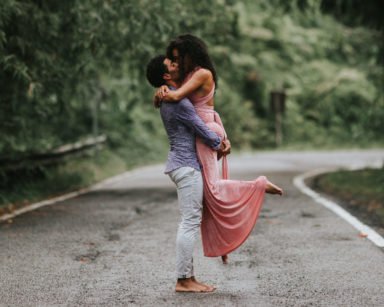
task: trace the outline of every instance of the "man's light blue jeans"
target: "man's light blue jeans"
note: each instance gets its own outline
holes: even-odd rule
[[[177,279],[194,277],[193,264],[193,248],[199,231],[202,215],[203,188],[203,184],[201,172],[191,167],[181,167],[169,173],[171,180],[176,184],[178,197],[179,208],[181,216],[181,221],[178,228],[176,243],[176,257]]]

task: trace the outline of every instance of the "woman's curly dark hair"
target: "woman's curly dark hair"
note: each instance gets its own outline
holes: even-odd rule
[[[198,66],[207,69],[211,71],[216,86],[217,88],[217,75],[212,61],[210,58],[206,44],[199,38],[191,34],[184,34],[177,37],[170,42],[167,48],[166,52],[166,56],[173,61],[174,61],[172,50],[177,49],[179,53],[180,61],[183,65],[179,65],[180,73],[181,78],[184,80],[187,74],[191,71]],[[184,66],[186,56],[189,56],[192,65],[190,66],[186,72],[185,65]]]

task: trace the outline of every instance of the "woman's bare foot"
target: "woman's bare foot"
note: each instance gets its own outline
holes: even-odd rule
[[[228,264],[228,255],[225,255],[221,256],[221,257],[223,264]]]
[[[269,181],[267,181],[266,187],[265,191],[267,191],[265,192],[271,194],[275,194],[282,195],[283,194],[283,190],[279,187],[275,185]]]
[[[191,278],[188,278],[184,279],[178,279],[176,284],[175,291],[178,292],[190,292],[194,293],[207,292],[212,292],[216,289],[215,288],[210,286],[199,283],[198,283]]]

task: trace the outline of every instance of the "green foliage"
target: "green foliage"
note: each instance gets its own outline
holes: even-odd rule
[[[259,88],[258,92],[252,92],[252,87],[245,87],[243,91],[244,95],[254,100],[253,104],[257,107],[258,120],[274,120],[271,116],[263,112],[268,104],[268,93],[273,89],[285,89],[287,95],[287,111],[284,117],[284,139],[286,143],[310,142],[315,145],[336,144],[364,144],[378,140],[383,141],[382,131],[384,127],[378,119],[383,113],[384,106],[383,87],[383,70],[380,64],[380,33],[360,27],[350,28],[338,23],[332,18],[321,13],[321,1],[292,1],[283,4],[281,0],[256,2],[244,1],[235,6],[239,16],[240,32],[243,55],[239,63],[236,56],[228,57],[235,63],[237,80],[241,79],[239,75],[249,75],[250,68],[256,72],[257,77],[253,82],[255,87]],[[256,99],[263,99],[258,103]]]
[[[2,157],[13,157],[46,150],[64,143],[71,142],[92,133],[92,109],[100,109],[100,129],[110,137],[111,144],[118,147],[130,142],[136,147],[156,149],[160,146],[155,138],[164,136],[158,114],[151,107],[152,91],[146,83],[144,69],[147,62],[154,55],[165,51],[165,47],[170,38],[183,32],[192,32],[215,43],[224,42],[232,35],[234,24],[234,15],[224,2],[208,3],[202,0],[195,4],[188,1],[131,1],[119,0],[103,1],[97,0],[75,1],[5,0],[0,9],[0,135],[0,153]]]
[[[219,77],[216,105],[222,116],[228,134],[236,147],[271,145],[273,121],[269,109],[269,93],[272,89],[284,88],[288,94],[287,111],[284,120],[285,141],[292,143],[310,140],[317,144],[347,142],[368,142],[382,139],[384,107],[382,67],[378,65],[380,33],[360,27],[353,28],[344,26],[321,12],[325,8],[329,11],[332,7],[329,1],[298,0],[294,1],[239,1],[139,0],[83,0],[52,1],[44,0],[3,0],[0,11],[0,157],[15,157],[48,150],[61,144],[76,141],[93,133],[93,114],[95,109],[99,110],[99,130],[107,135],[113,149],[130,148],[139,155],[151,152],[164,152],[166,140],[158,113],[151,104],[153,90],[145,80],[144,69],[147,62],[155,54],[164,52],[169,39],[181,33],[191,32],[206,41],[216,65]]]
[[[63,142],[75,139],[75,135],[83,134],[86,130],[84,123],[90,120],[85,103],[74,103],[73,99],[78,87],[79,78],[84,76],[82,68],[87,59],[91,57],[89,46],[90,41],[74,10],[76,2],[70,1],[53,3],[46,1],[9,1],[2,4],[2,14],[1,27],[4,38],[3,48],[4,56],[0,59],[1,123],[1,154],[6,155],[15,155],[27,152],[44,151]]]

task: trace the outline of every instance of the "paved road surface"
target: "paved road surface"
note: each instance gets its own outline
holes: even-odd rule
[[[268,195],[254,231],[244,245],[230,255],[230,264],[224,267],[217,258],[203,258],[200,241],[195,254],[196,275],[202,280],[216,285],[218,289],[214,294],[174,294],[175,237],[178,219],[178,213],[175,189],[167,177],[161,174],[162,166],[147,167],[124,175],[84,195],[16,217],[13,222],[0,224],[0,306],[7,306],[179,306],[384,306],[384,252],[369,241],[360,237],[354,228],[326,209],[298,191],[292,184],[293,176],[315,168],[353,165],[382,164],[384,160],[384,150],[343,152],[267,152],[237,155],[230,158],[231,178],[249,179],[263,173],[284,188],[286,195],[282,197]]]

